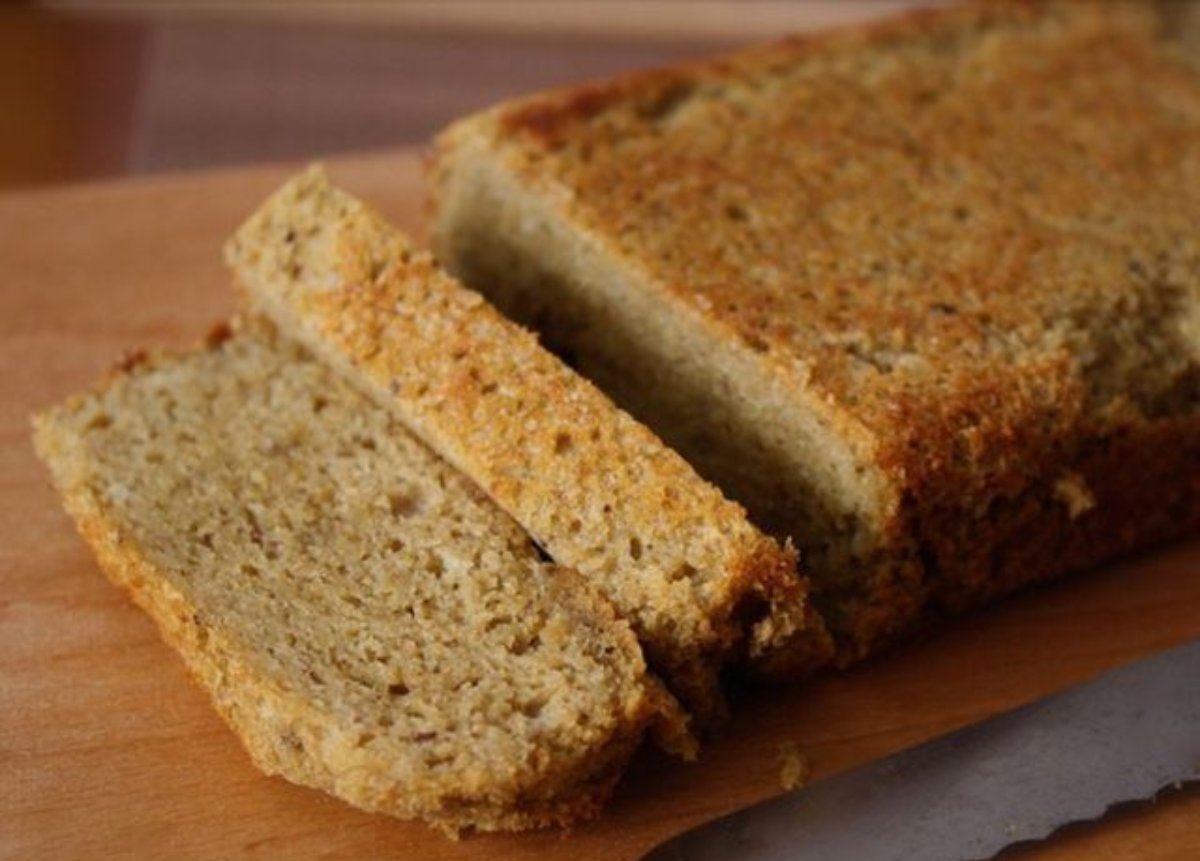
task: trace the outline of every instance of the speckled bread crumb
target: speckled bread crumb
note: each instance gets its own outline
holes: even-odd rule
[[[977,3],[829,35],[793,38],[719,59],[529,97],[459,122],[440,137],[434,162],[433,248],[450,270],[528,325],[749,509],[759,526],[795,540],[845,660],[861,656],[928,613],[969,608],[1034,580],[1087,566],[1145,544],[1196,529],[1200,518],[1200,73],[1161,34],[1151,3]],[[1093,505],[1064,505],[1058,481],[1066,473],[1088,488]]]
[[[151,615],[263,771],[319,788],[367,810],[423,819],[444,829],[515,829],[568,824],[596,813],[649,724],[672,709],[648,677],[635,636],[578,574],[545,563],[517,525],[380,409],[306,354],[258,326],[216,337],[206,348],[186,355],[140,355],[122,365],[103,385],[36,418],[35,442],[72,516],[105,572]]]
[[[554,559],[578,569],[601,589],[638,633],[653,667],[705,723],[721,713],[717,674],[732,659],[773,649],[780,642],[794,643],[792,659],[811,668],[830,656],[829,638],[807,602],[807,582],[797,574],[795,554],[751,526],[741,507],[728,501],[673,451],[476,294],[462,287],[367,206],[330,185],[320,168],[312,168],[286,184],[233,237],[226,252],[251,307],[270,317],[393,412],[519,521]]]

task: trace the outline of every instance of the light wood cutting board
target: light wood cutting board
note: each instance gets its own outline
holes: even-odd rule
[[[126,347],[194,341],[233,307],[219,253],[222,240],[289,171],[273,166],[0,196],[0,686],[0,856],[7,858],[210,858],[633,859],[661,837],[779,791],[779,750],[787,742],[803,746],[818,777],[876,758],[1200,634],[1200,542],[1185,543],[1024,594],[847,674],[832,675],[803,687],[743,694],[732,727],[695,765],[677,764],[648,751],[638,758],[604,817],[565,839],[559,834],[478,837],[455,843],[418,824],[364,814],[313,791],[258,774],[146,618],[105,581],[60,509],[29,446],[28,414],[87,384],[115,362]],[[1009,856],[1033,859],[1200,859],[1200,792],[1187,791],[1156,804],[1068,831],[1045,844]],[[412,230],[418,225],[422,185],[417,154],[399,152],[339,160],[331,165],[334,178]]]

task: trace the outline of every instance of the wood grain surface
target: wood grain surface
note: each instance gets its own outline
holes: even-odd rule
[[[633,859],[662,837],[779,791],[780,745],[799,743],[818,777],[874,759],[1200,634],[1200,542],[1183,543],[1033,591],[946,627],[852,672],[828,676],[800,688],[744,692],[729,730],[695,765],[676,764],[648,751],[639,756],[604,817],[564,838],[560,833],[478,837],[455,843],[422,826],[358,812],[331,798],[258,773],[145,617],[103,578],[59,507],[29,445],[28,414],[93,381],[129,347],[195,341],[233,306],[218,252],[223,239],[287,172],[270,166],[0,196],[0,591],[0,856],[7,858],[210,858]],[[1194,859],[1200,857],[1200,793],[1187,790],[1091,825],[1073,827],[1046,843],[1006,854],[1020,859]],[[332,176],[409,229],[417,225],[421,198],[419,162],[412,152],[394,152],[334,162]]]

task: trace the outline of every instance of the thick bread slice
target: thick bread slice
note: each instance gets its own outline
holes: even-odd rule
[[[474,480],[534,536],[552,558],[590,577],[634,627],[652,664],[703,723],[720,712],[717,671],[738,652],[761,653],[787,641],[789,657],[810,667],[831,652],[824,629],[808,608],[805,582],[797,575],[795,555],[751,526],[742,510],[701,479],[684,460],[482,299],[441,272],[435,262],[363,204],[331,186],[317,167],[288,182],[231,240],[226,253],[250,302],[394,412],[427,443]]]
[[[1196,528],[1200,511],[1200,76],[1155,35],[1157,23],[1149,5],[1002,3],[925,13],[869,28],[782,42],[718,60],[535,96],[462,121],[441,136],[435,161],[434,249],[449,269],[526,323],[745,505],[760,526],[797,541],[822,608],[848,659],[935,608],[962,609],[1043,578]]]
[[[423,819],[443,828],[516,829],[568,823],[595,814],[665,697],[650,682],[635,636],[579,574],[544,563],[529,539],[512,520],[378,407],[298,348],[260,331],[238,333],[190,355],[146,357],[129,364],[98,387],[35,419],[35,442],[72,516],[106,573],[151,615],[263,771],[319,788],[367,810]]]

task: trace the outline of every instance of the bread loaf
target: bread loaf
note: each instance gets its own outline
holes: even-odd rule
[[[771,534],[795,540],[844,659],[854,659],[927,614],[972,607],[1032,581],[1085,567],[1198,527],[1200,499],[1200,74],[1163,35],[1151,3],[974,3],[833,34],[795,38],[714,60],[528,97],[461,121],[441,135],[434,161],[433,249],[451,271],[526,324],[739,501]]]

